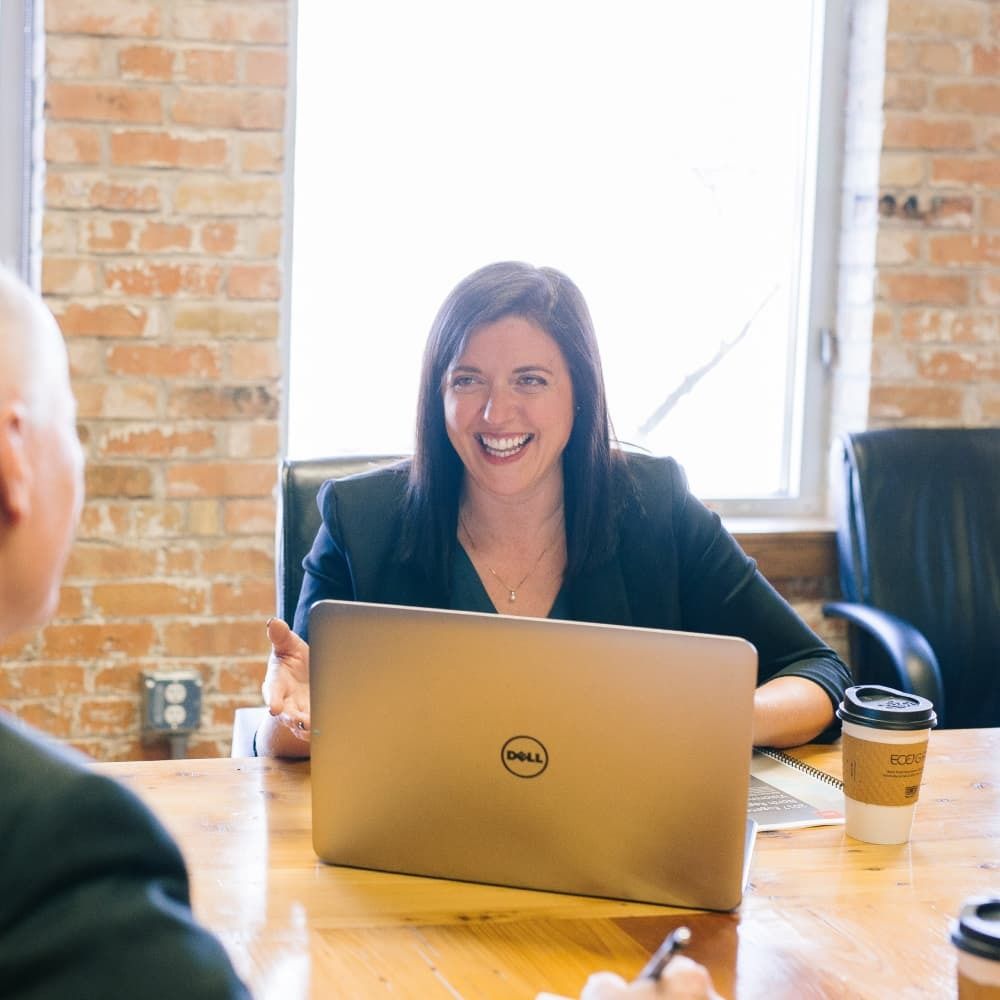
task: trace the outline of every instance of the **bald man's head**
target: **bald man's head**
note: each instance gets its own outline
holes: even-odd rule
[[[68,387],[66,353],[62,337],[50,312],[33,292],[8,270],[0,266],[0,404],[15,398],[22,399],[34,414],[50,405],[52,392]]]
[[[0,267],[0,639],[12,631],[44,622],[52,614],[58,602],[59,586],[81,508],[83,459],[75,425],[75,404],[69,382],[65,345],[53,318],[38,298],[17,277]]]

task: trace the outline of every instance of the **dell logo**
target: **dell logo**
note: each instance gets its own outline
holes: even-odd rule
[[[532,778],[541,774],[546,768],[548,764],[548,754],[543,744],[535,738],[523,735],[510,738],[503,746],[501,752],[501,760],[506,770],[517,777],[526,778]]]

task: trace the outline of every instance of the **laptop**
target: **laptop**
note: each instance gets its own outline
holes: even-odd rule
[[[713,910],[733,910],[741,901],[754,835],[747,817],[753,695],[757,666],[756,649],[743,639],[629,627],[329,600],[316,603],[310,611],[313,846],[319,858],[331,864]]]

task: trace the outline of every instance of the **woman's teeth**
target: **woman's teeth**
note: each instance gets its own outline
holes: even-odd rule
[[[484,449],[491,455],[500,458],[509,457],[525,446],[531,438],[532,434],[527,434],[509,437],[491,437],[479,434],[479,440]]]

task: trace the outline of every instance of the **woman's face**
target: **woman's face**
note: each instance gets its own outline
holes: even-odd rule
[[[572,430],[574,410],[573,388],[568,368],[559,346],[545,330],[525,317],[509,316],[480,327],[469,339],[465,349],[446,372],[442,391],[447,434],[473,483],[488,493],[509,498],[527,496],[543,487],[561,486],[561,457]]]

